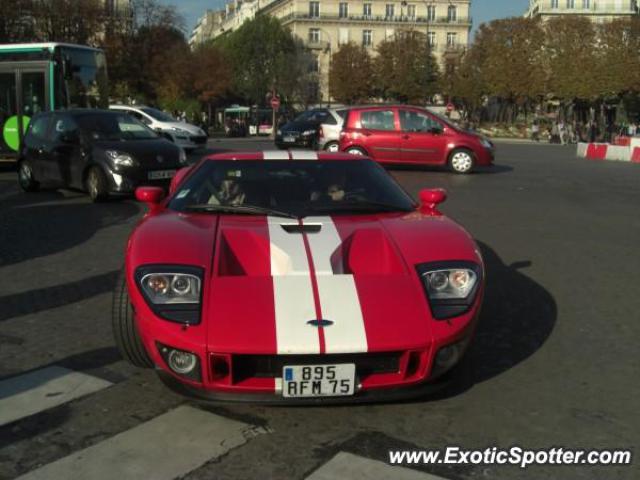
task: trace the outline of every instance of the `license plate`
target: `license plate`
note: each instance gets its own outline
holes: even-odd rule
[[[321,397],[346,396],[353,395],[355,390],[355,364],[338,364],[336,365],[315,365],[293,366],[284,366],[283,371],[282,380],[283,396],[289,398]]]
[[[291,136],[285,136],[283,139],[284,142],[287,143],[293,143],[295,142],[295,138]]]
[[[172,179],[176,172],[176,170],[161,170],[159,171],[152,171],[148,172],[148,179],[150,180],[167,179]]]

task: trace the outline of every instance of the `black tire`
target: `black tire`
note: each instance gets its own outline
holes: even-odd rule
[[[22,160],[18,166],[18,180],[19,184],[23,191],[28,192],[34,192],[39,190],[40,184],[36,180],[30,162],[27,160]]]
[[[473,152],[467,149],[460,148],[453,151],[451,153],[448,161],[449,167],[454,173],[461,174],[468,174],[472,172],[475,166],[475,160]]]
[[[119,276],[113,293],[112,312],[112,328],[116,345],[121,354],[125,360],[137,367],[144,368],[152,368],[154,364],[143,345],[136,327],[133,309],[129,297],[125,277],[124,268]]]
[[[85,179],[85,187],[91,199],[95,203],[107,200],[109,191],[107,180],[105,175],[101,168],[94,166],[88,170]]]
[[[339,142],[335,141],[329,141],[331,142],[327,142],[324,146],[324,150],[328,152],[336,153],[339,152]]]

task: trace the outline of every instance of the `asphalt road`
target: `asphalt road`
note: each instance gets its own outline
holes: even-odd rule
[[[388,461],[388,449],[439,449],[451,444],[467,449],[520,446],[524,448],[633,449],[637,457],[633,466],[536,466],[523,470],[513,466],[471,465],[467,466],[415,465],[405,478],[429,478],[424,472],[450,479],[562,479],[639,478],[637,451],[640,442],[639,385],[640,296],[637,291],[640,260],[640,165],[575,159],[575,147],[500,144],[496,167],[470,176],[456,176],[439,170],[391,169],[392,173],[413,196],[423,187],[445,187],[450,195],[442,210],[464,225],[479,242],[488,266],[488,289],[477,338],[465,360],[458,386],[436,397],[403,403],[340,407],[289,408],[231,404],[201,405],[168,392],[152,372],[136,370],[121,360],[114,346],[110,330],[111,290],[122,263],[126,238],[144,209],[130,199],[92,206],[85,196],[69,191],[24,194],[18,190],[14,173],[0,165],[0,478],[67,478],[71,468],[81,478],[109,477],[121,463],[139,478],[234,479],[249,478],[264,479],[347,478],[348,468],[370,472],[368,478],[389,478],[401,475],[369,460]],[[255,141],[212,141],[213,150],[266,148],[270,145]],[[43,385],[45,378],[54,386],[34,400],[33,390]]]

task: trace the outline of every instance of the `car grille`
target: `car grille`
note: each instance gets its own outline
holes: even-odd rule
[[[205,144],[207,141],[207,137],[205,136],[191,136],[190,139],[193,143],[200,144]]]
[[[359,378],[363,378],[373,374],[398,373],[401,353],[397,352],[387,352],[383,353],[342,354],[312,355],[233,355],[232,362],[233,381],[237,382],[251,378],[279,378],[282,374],[282,370],[285,365],[315,365],[353,363],[356,365],[356,372]]]

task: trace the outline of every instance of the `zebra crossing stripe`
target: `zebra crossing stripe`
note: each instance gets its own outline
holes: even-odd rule
[[[180,406],[147,422],[112,437],[104,441],[39,468],[18,478],[22,480],[114,480],[141,479],[168,480],[185,475],[208,461],[219,457],[231,450],[244,444],[252,437],[265,431],[254,426],[222,417],[188,406]]]
[[[72,371],[61,367],[53,366],[0,381],[0,426],[7,424],[106,388],[113,384],[102,379],[79,372]]]
[[[399,480],[446,480],[441,477],[397,466],[392,466],[383,462],[369,459],[345,452],[339,452],[337,455],[310,475],[306,480],[332,480],[339,479],[362,480],[386,480],[390,479]]]

